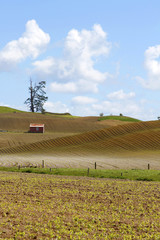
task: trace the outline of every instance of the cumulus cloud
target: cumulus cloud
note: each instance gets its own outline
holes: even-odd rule
[[[98,84],[102,83],[107,79],[113,76],[107,72],[102,72],[96,69],[94,65],[96,58],[103,55],[108,57],[111,47],[111,43],[107,39],[107,35],[99,24],[95,24],[92,30],[85,30],[80,31],[73,29],[69,32],[64,42],[64,49],[62,58],[57,59],[53,57],[49,57],[41,61],[35,61],[33,64],[34,68],[33,72],[39,76],[53,78],[58,80],[58,83],[56,81],[55,85],[52,82],[51,90],[54,91],[64,92],[64,88],[66,88],[66,92],[71,90],[68,89],[68,84],[71,84],[73,86],[74,81],[74,89],[75,93],[78,89],[85,92],[87,91],[94,92],[98,92]],[[66,82],[61,86],[59,82]],[[62,86],[62,88],[59,87]]]
[[[38,25],[35,20],[31,20],[26,23],[26,29],[22,36],[18,40],[14,40],[8,43],[0,52],[0,71],[8,71],[14,67],[19,63],[24,60],[28,57],[30,57],[34,59],[38,57],[41,52],[45,49],[50,40],[50,38],[49,34],[45,33]]]
[[[89,104],[97,102],[97,99],[88,97],[86,96],[77,96],[73,98],[72,97],[72,102],[75,104],[81,105],[82,103],[82,105]]]
[[[53,82],[51,85],[51,90],[55,92],[69,93],[73,93],[77,91],[78,90],[76,84],[73,82],[64,83],[60,84],[62,83]]]
[[[87,82],[84,80],[79,80],[78,82],[74,82],[60,83],[55,82],[51,83],[50,87],[51,91],[55,92],[68,93],[86,92],[92,92],[96,93],[98,92],[98,88],[96,83]]]
[[[145,79],[141,78],[143,77],[137,76],[136,78],[142,85],[143,87],[154,90],[159,89],[160,89],[160,54],[160,45],[156,45],[156,46],[149,47],[145,52],[145,56],[144,65],[147,72],[147,78]]]
[[[135,93],[133,92],[125,93],[122,89],[118,91],[116,91],[107,95],[108,98],[112,100],[124,100],[129,99],[135,97]]]
[[[79,116],[99,116],[100,113],[104,113],[104,115],[118,115],[121,113],[126,116],[134,117],[140,119],[144,119],[142,120],[148,119],[151,115],[151,111],[147,107],[147,111],[144,103],[140,101],[130,100],[123,101],[115,100],[113,101],[109,100],[99,101],[98,99],[85,97],[83,96],[78,96],[73,98],[71,104],[72,104],[70,108],[71,114]]]
[[[139,119],[146,120],[150,119],[151,120],[155,119],[158,115],[157,116],[153,110],[154,109],[149,109],[148,106],[146,108],[146,102],[141,100],[137,102],[137,101],[133,100],[135,99],[123,101],[116,100],[112,100],[98,101],[98,99],[93,98],[85,96],[77,96],[73,98],[72,99],[71,103],[66,104],[59,101],[54,102],[48,101],[44,104],[44,107],[47,111],[52,112],[62,113],[63,112],[69,112],[73,115],[80,116],[97,116],[102,112],[106,115],[111,115],[109,114],[118,115],[121,113],[126,116],[134,117]]]
[[[64,104],[61,102],[60,101],[56,102],[52,103],[54,102],[47,101],[44,105],[44,109],[45,107],[46,111],[56,113],[64,113],[69,112],[69,109],[66,104]]]
[[[104,101],[100,104],[93,104],[92,107],[95,111],[103,112],[104,114],[108,114],[119,115],[121,112],[123,115],[130,116],[135,116],[139,117],[142,110],[142,109],[140,105],[134,102],[127,102],[123,103],[118,101],[111,102],[113,101]]]

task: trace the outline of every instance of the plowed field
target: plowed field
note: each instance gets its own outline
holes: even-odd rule
[[[93,153],[98,155],[106,153],[119,152],[149,150],[160,150],[160,121],[152,121],[150,122],[144,122],[134,123],[112,127],[99,130],[86,132],[81,134],[53,139],[45,140],[38,141],[34,143],[22,144],[18,146],[0,149],[0,153],[14,154],[15,153],[31,151],[30,152],[42,151],[47,152],[51,151],[58,152],[56,151],[65,152],[70,152],[85,153]]]
[[[128,123],[114,120],[97,121],[99,117],[90,117],[72,118],[48,115],[25,113],[10,113],[6,114],[0,114],[0,129],[5,129],[9,132],[0,132],[0,164],[7,165],[12,162],[22,164],[22,162],[31,162],[39,164],[42,160],[46,160],[50,166],[88,167],[93,166],[94,162],[99,162],[99,167],[104,168],[108,167],[121,168],[139,168],[145,168],[149,161],[154,169],[159,169],[160,163],[160,121],[155,121]],[[31,134],[27,132],[29,127],[30,122],[45,123],[46,134]]]
[[[20,113],[16,112],[18,113],[6,113],[0,114],[0,129],[5,130],[19,132],[28,132],[30,123],[44,123],[46,132],[59,132],[68,133],[72,132],[76,133],[94,130],[99,129],[101,129],[104,124],[107,127],[111,125],[111,121],[103,123],[103,120],[102,122],[98,121],[98,117],[75,117],[77,118],[71,117],[63,117],[51,115],[34,113]],[[113,121],[113,124],[125,124],[119,121]]]
[[[115,180],[83,178],[77,177],[63,177],[43,175],[12,173],[4,173],[0,172],[0,239],[11,239],[9,240],[20,239],[26,240],[35,239],[58,239],[65,240],[72,239],[77,240],[83,239],[94,240],[117,239],[115,240],[143,239],[147,240],[154,239],[160,239],[160,200],[159,196],[160,192],[160,187],[159,183],[153,182],[143,182]]]

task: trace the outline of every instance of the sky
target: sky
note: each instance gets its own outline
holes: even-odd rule
[[[160,4],[159,0],[69,0],[13,0],[0,0],[0,83],[1,87],[0,102],[0,106],[7,106],[23,110],[29,110],[24,103],[29,96],[28,88],[30,83],[30,77],[35,84],[41,81],[46,81],[46,93],[48,100],[43,107],[48,111],[59,113],[69,112],[73,115],[82,116],[97,116],[102,113],[105,115],[117,115],[121,114],[143,120],[156,120],[160,113],[160,13],[159,15]]]

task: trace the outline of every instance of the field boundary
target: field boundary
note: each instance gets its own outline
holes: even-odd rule
[[[79,176],[84,177],[103,178],[122,179],[127,180],[148,181],[160,181],[160,170],[153,170],[149,169],[147,170],[133,169],[129,170],[121,169],[112,170],[104,169],[106,170],[92,169],[68,168],[44,168],[44,166],[43,166],[39,168],[30,166],[31,167],[22,167],[18,166],[10,167],[0,167],[0,171],[13,172],[29,173],[42,174],[58,175],[65,176]]]

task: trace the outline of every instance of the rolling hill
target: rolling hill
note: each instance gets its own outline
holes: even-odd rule
[[[123,124],[123,122],[117,120],[97,121],[99,117],[76,117],[69,114],[65,114],[49,113],[45,114],[26,112],[18,111],[20,110],[0,106],[0,148],[17,146],[18,145],[23,145],[43,140],[52,139],[59,137],[67,136],[94,130],[101,129],[105,127],[109,128],[108,127],[116,125]],[[30,123],[45,123],[45,134],[27,134],[28,132]]]
[[[132,122],[120,120],[118,116],[113,118],[105,119],[102,121],[98,121],[100,117],[72,117],[71,115],[43,114],[13,111],[0,113],[0,129],[8,131],[6,132],[0,132],[0,152],[1,158],[0,163],[4,164],[8,162],[31,162],[37,164],[43,159],[46,159],[50,165],[67,166],[86,166],[91,164],[93,167],[93,162],[99,160],[99,167],[116,167],[120,168],[120,166],[137,167],[137,166],[141,167],[146,166],[146,161],[151,160],[153,167],[157,169],[160,164],[159,158],[160,148],[160,121],[150,121],[144,122],[133,119]],[[45,134],[34,134],[28,133],[28,129],[31,122],[38,123],[44,123],[46,130]]]
[[[102,121],[99,121],[99,117],[79,117],[73,116],[68,113],[61,114],[53,113],[48,113],[44,114],[27,112],[20,111],[16,109],[5,107],[0,106],[0,130],[1,132],[6,131],[12,133],[26,133],[28,132],[30,123],[43,123],[45,124],[45,128],[46,134],[50,134],[53,133],[55,134],[57,138],[57,133],[61,135],[58,136],[74,134],[75,134],[84,132],[89,131],[101,129],[105,127],[107,128],[111,126],[114,126],[128,123],[127,121],[125,122],[121,121],[120,117],[116,119],[114,118]]]
[[[20,146],[9,147],[0,149],[0,153],[14,153],[25,152],[30,151],[28,152],[43,151],[58,151],[62,152],[62,149],[67,152],[68,151],[76,151],[80,153],[86,153],[91,152],[98,155],[107,153],[117,152],[116,153],[129,151],[156,150],[160,150],[160,121],[152,121],[148,122],[141,122],[115,126],[114,127],[106,128],[98,130],[90,131],[70,136],[60,137],[51,139],[36,141],[38,142],[32,143],[24,144]]]

